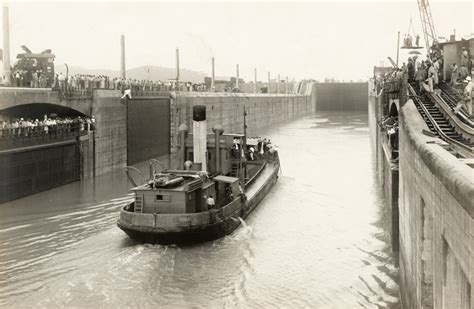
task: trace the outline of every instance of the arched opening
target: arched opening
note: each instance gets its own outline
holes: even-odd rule
[[[0,110],[0,150],[13,149],[65,141],[74,139],[81,135],[85,135],[89,132],[95,130],[95,120],[80,112],[72,108],[54,104],[44,103],[32,103],[12,107]]]
[[[45,115],[49,118],[75,118],[79,117],[83,118],[88,116],[74,109],[67,107],[59,105],[46,103],[33,103],[31,104],[26,104],[15,106],[1,110],[0,111],[0,121],[13,121],[16,119],[29,119],[33,121],[37,119],[41,120],[44,119]]]

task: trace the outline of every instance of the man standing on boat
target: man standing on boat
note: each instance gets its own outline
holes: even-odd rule
[[[210,195],[208,199],[207,197],[207,202],[206,200],[208,210],[211,209],[213,209],[215,206],[215,202],[212,195]]]

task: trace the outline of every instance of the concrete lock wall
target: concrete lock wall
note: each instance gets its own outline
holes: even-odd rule
[[[212,133],[212,127],[218,124],[223,125],[225,133],[243,133],[243,115],[244,103],[247,114],[247,132],[249,136],[258,134],[259,130],[265,127],[279,123],[311,113],[314,103],[309,95],[277,95],[255,94],[229,93],[180,93],[178,97],[174,96],[171,101],[171,120],[172,154],[177,143],[176,133],[181,123],[186,123],[192,134],[192,108],[196,105],[205,105],[207,116],[207,127],[208,133]]]
[[[371,143],[373,154],[375,158],[375,164],[377,179],[384,195],[385,203],[386,207],[385,210],[390,226],[391,247],[393,252],[399,252],[399,210],[398,206],[399,190],[399,170],[397,164],[391,160],[391,152],[388,146],[388,140],[386,136],[386,132],[382,131],[378,123],[382,116],[382,110],[380,107],[382,103],[381,97],[369,96],[368,105],[368,111],[369,127],[371,134]]]
[[[187,123],[192,131],[192,106],[197,105],[205,105],[207,109],[208,130],[209,134],[215,124],[222,124],[227,133],[243,133],[243,106],[246,104],[248,132],[249,136],[257,133],[262,128],[308,114],[315,110],[315,97],[313,83],[306,83],[300,88],[302,94],[295,95],[224,93],[213,93],[181,92],[177,98],[175,93],[168,94],[171,99],[165,98],[166,104],[170,99],[170,107],[164,108],[153,105],[156,100],[163,100],[163,94],[150,94],[146,99],[151,100],[149,104],[144,104],[140,111],[146,112],[147,106],[153,110],[152,115],[168,120],[160,125],[169,126],[168,141],[156,141],[149,147],[157,146],[161,151],[164,145],[172,150],[176,143],[177,129],[180,123]],[[4,108],[35,103],[45,103],[59,105],[73,109],[87,115],[95,117],[95,130],[73,141],[78,152],[77,173],[82,180],[107,173],[124,169],[127,164],[127,149],[130,145],[128,141],[128,126],[135,126],[141,118],[137,116],[135,120],[127,123],[128,117],[127,108],[128,104],[139,104],[144,98],[139,97],[137,102],[121,100],[121,92],[117,90],[94,90],[92,98],[85,98],[74,100],[64,99],[60,101],[58,92],[44,89],[35,90],[23,89],[14,89],[0,90],[0,96],[3,100],[0,107]],[[151,159],[157,154],[152,151],[139,158],[145,160]],[[151,130],[155,127],[151,118],[142,129],[148,126]],[[141,138],[140,133],[133,138]],[[157,115],[162,112],[168,115]]]
[[[95,116],[96,122],[96,126],[94,148],[94,175],[96,176],[122,169],[127,165],[127,126],[126,103],[124,100],[120,100],[121,92],[117,90],[95,90],[94,92],[91,115]]]
[[[399,138],[400,154],[400,195],[399,199],[400,231],[400,283],[402,303],[405,308],[474,308],[474,302],[474,200],[473,171],[469,166],[456,158],[436,143],[441,140],[421,134],[423,129],[429,130],[416,109],[412,101],[408,101],[401,109]]]

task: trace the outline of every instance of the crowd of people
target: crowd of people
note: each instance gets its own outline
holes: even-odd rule
[[[382,123],[382,130],[387,133],[386,134],[389,141],[390,146],[392,150],[398,150],[398,133],[399,129],[398,124],[398,116],[388,116],[383,118]]]
[[[65,94],[73,93],[83,95],[89,90],[98,89],[121,90],[129,89],[133,92],[144,91],[169,91],[178,90],[178,83],[174,80],[160,81],[162,80],[155,81],[147,79],[117,78],[119,77],[112,78],[104,75],[76,74],[67,75],[62,73],[55,74],[54,80],[49,80],[41,70],[32,71],[22,70],[16,70],[12,75],[12,86],[17,87],[44,88],[51,88],[54,90],[58,90]],[[179,87],[181,91],[208,91],[206,84],[202,83],[184,82],[180,82]]]
[[[417,56],[408,59],[407,71],[408,73],[408,82],[417,84],[419,92],[426,91],[433,94],[435,88],[437,88],[441,80],[445,80],[442,70],[443,66],[443,56],[441,51],[435,51],[431,59],[432,60],[419,61]],[[452,63],[450,67],[451,78],[448,82],[450,86],[457,88],[459,85],[463,90],[462,99],[454,110],[456,114],[464,107],[469,117],[472,117],[472,88],[470,72],[471,68],[471,64],[469,60],[469,55],[468,50],[464,47],[462,47],[460,62],[460,67],[458,67],[457,63]]]
[[[12,74],[11,78],[13,87],[19,87],[42,88],[47,88],[52,86],[52,81],[47,78],[46,74],[41,70],[34,70],[36,71],[28,70],[15,70]]]
[[[258,137],[253,138],[247,138],[247,151],[243,154],[247,161],[252,161],[264,159],[264,158],[273,159],[273,157],[276,152],[276,147],[272,145],[271,140],[269,139]],[[240,150],[241,146],[239,139],[235,139],[233,145],[231,149],[231,154],[234,159],[238,159],[241,154]]]
[[[73,118],[69,117],[61,118],[53,116],[44,115],[44,119],[19,118],[11,120],[0,120],[0,139],[2,140],[23,138],[27,137],[47,135],[63,133],[76,132],[80,133],[83,132],[95,130],[95,121],[94,117],[79,117]]]

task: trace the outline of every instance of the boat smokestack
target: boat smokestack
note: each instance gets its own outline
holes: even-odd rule
[[[207,132],[206,113],[206,107],[203,105],[197,105],[193,107],[193,149],[194,155],[193,162],[201,164],[201,171],[207,171],[207,159],[206,155],[207,149],[207,141],[206,136]]]
[[[180,141],[179,139],[180,147],[178,155],[178,165],[177,169],[183,169],[184,167],[184,163],[186,160],[186,141],[189,130],[187,125],[183,123],[183,124],[180,125],[178,129],[179,135]]]
[[[213,131],[215,135],[215,163],[216,161],[215,171],[216,173],[220,173],[221,171],[221,166],[220,147],[220,136],[223,134],[224,130],[222,126],[220,125],[216,125],[213,129]]]

